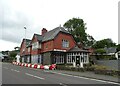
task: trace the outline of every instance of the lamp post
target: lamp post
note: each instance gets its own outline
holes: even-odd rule
[[[24,29],[25,29],[25,47],[24,50],[25,50],[25,52],[24,55],[25,55],[26,52],[26,30],[27,28],[24,26]],[[25,56],[24,56],[24,60],[25,60]],[[25,61],[24,61],[25,62]]]

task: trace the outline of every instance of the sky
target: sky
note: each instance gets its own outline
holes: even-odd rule
[[[41,34],[41,30],[42,28],[46,28],[48,31],[53,29],[59,26],[59,25],[63,26],[64,23],[70,19],[71,19],[74,17],[83,19],[86,24],[87,29],[86,32],[94,37],[96,41],[107,38],[110,38],[114,41],[112,42],[118,43],[118,1],[120,0],[0,0],[0,51],[10,50],[14,50],[14,47],[19,46],[20,46],[22,39],[25,38],[25,31],[24,27],[26,27],[26,38],[31,39],[34,33]]]

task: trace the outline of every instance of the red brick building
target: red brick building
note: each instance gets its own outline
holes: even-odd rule
[[[68,32],[62,27],[58,27],[50,31],[47,31],[44,27],[42,30],[41,35],[37,34],[34,34],[32,40],[29,40],[29,42],[26,38],[26,42],[24,38],[21,44],[20,52],[20,56],[21,56],[23,62],[35,63],[42,64],[54,64],[52,63],[61,64],[73,64],[71,63],[76,62],[76,64],[80,65],[81,62],[86,63],[84,64],[89,63],[88,51],[84,50],[83,50],[79,48],[78,47],[72,35]],[[26,47],[25,45],[26,43]]]

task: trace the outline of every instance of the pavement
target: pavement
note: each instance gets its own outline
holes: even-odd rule
[[[93,85],[98,84],[103,84],[107,85],[110,84],[115,85],[119,85],[119,83],[110,81],[102,80],[97,79],[88,77],[84,77],[85,75],[89,75],[94,76],[94,74],[90,73],[91,72],[85,74],[85,73],[65,71],[53,70],[45,70],[30,68],[18,66],[7,63],[2,63],[2,82],[3,86],[5,85],[3,84],[25,84],[23,85],[28,84],[46,84],[50,85],[51,84],[57,86],[55,85],[62,86],[71,86],[73,84],[95,84]],[[107,79],[107,76],[104,76],[104,78],[106,77]],[[115,79],[114,76],[113,79]],[[101,74],[100,76],[102,77]],[[99,77],[98,75],[97,77]]]
[[[72,75],[83,77],[89,78],[102,80],[109,81],[116,82],[120,83],[120,78],[116,77],[118,76],[114,76],[104,75],[96,74],[93,72],[86,72],[88,71],[84,72],[75,72],[71,71],[59,70],[53,70],[51,71],[50,69],[50,73],[51,72],[57,73],[55,72],[59,73],[62,73]]]

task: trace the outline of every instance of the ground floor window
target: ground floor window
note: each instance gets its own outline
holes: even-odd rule
[[[24,57],[22,57],[22,63],[24,63]]]
[[[34,63],[32,64],[37,63],[41,63],[41,55],[32,55],[31,58],[31,63]]]
[[[63,64],[64,62],[64,56],[62,55],[58,56],[55,56],[54,60],[56,64]]]
[[[31,62],[30,61],[30,56],[27,56],[27,63]]]
[[[75,52],[73,53],[67,53],[67,58],[66,59],[67,63],[73,64],[71,63],[76,62],[82,63],[80,62],[87,63],[88,63],[88,53],[82,52]],[[76,59],[76,57],[77,57],[77,58]]]
[[[42,61],[41,55],[38,55],[38,63],[41,63]]]
[[[73,60],[72,56],[67,56],[67,63],[72,63],[73,61]]]

